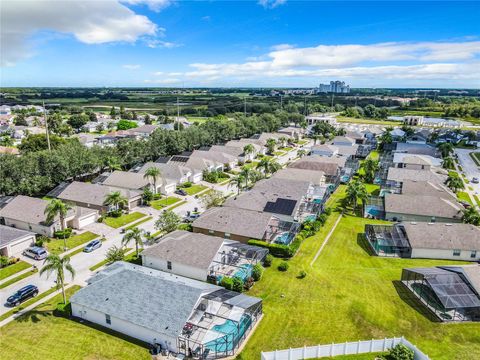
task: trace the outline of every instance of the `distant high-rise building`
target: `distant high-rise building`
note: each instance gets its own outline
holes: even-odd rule
[[[330,84],[320,84],[318,90],[319,92],[338,93],[349,93],[350,91],[350,86],[345,84],[345,82],[341,81],[331,81]]]

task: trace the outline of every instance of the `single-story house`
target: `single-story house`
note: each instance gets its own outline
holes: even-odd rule
[[[142,204],[142,191],[98,184],[86,183],[74,181],[75,182],[61,184],[50,193],[54,193],[56,197],[65,201],[71,202],[79,206],[100,211],[101,212],[107,212],[114,209],[112,207],[104,204],[106,198],[110,193],[119,191],[127,200],[128,202],[126,209],[130,210]]]
[[[174,182],[177,186],[186,182],[199,183],[202,179],[203,175],[201,171],[188,168],[184,166],[178,165],[172,163],[152,162],[146,162],[138,171],[138,173],[145,173],[149,167],[155,167],[159,169],[161,173],[161,177],[168,183]]]
[[[286,135],[291,138],[293,138],[297,140],[299,140],[303,138],[305,131],[303,128],[299,127],[296,127],[290,126],[288,127],[282,128],[278,130],[278,133],[281,134]]]
[[[395,256],[415,258],[473,261],[480,261],[480,229],[474,225],[457,223],[404,222],[392,225],[365,225],[365,231],[366,237],[375,253],[380,256]]]
[[[202,281],[206,281],[208,277],[216,283],[218,276],[239,276],[243,281],[251,276],[251,270],[254,265],[262,261],[268,253],[266,249],[245,244],[239,242],[205,234],[178,230],[163,236],[157,244],[141,252],[143,266]]]
[[[144,342],[178,354],[205,359],[215,359],[234,355],[250,331],[261,318],[262,312],[262,300],[222,288],[218,286],[145,267],[123,262],[117,262],[90,279],[88,285],[75,293],[70,299],[73,316],[138,339]]]
[[[441,198],[437,196],[414,195],[404,194],[396,194],[386,193],[384,199],[384,203],[385,219],[391,221],[395,221],[442,222],[448,223],[455,222],[462,222],[463,206],[456,201],[449,198]]]
[[[438,158],[427,155],[423,155],[403,153],[394,153],[393,164],[394,162],[395,167],[402,168],[418,170],[429,170],[433,167],[440,167],[442,164],[442,160]]]
[[[322,171],[318,171],[301,169],[285,168],[280,170],[273,174],[272,178],[284,179],[291,180],[302,181],[306,181],[319,186],[325,185],[325,175]]]
[[[400,141],[405,137],[406,133],[402,130],[400,128],[396,128],[390,131],[390,135],[391,135],[393,140],[396,141]]]
[[[201,172],[203,175],[203,171],[223,171],[225,164],[203,158],[197,157],[191,157],[188,155],[174,155],[169,159],[167,163],[169,164],[183,166],[195,172]]]
[[[250,158],[247,157],[247,160],[252,160],[258,155],[265,155],[266,151],[265,147],[261,145],[251,142],[250,143],[254,149],[253,153],[249,155]],[[227,147],[233,147],[242,149],[242,153],[244,148],[244,147],[249,144],[249,139],[243,139],[239,140],[233,140],[229,141],[224,145]]]
[[[337,136],[332,139],[332,145],[339,146],[349,146],[353,147],[356,143],[355,139],[345,136]]]
[[[160,175],[156,182],[156,189],[154,189],[153,179],[148,178],[144,176],[144,173],[140,173],[120,171],[116,170],[108,175],[101,183],[106,186],[112,186],[127,189],[143,191],[145,189],[149,189],[155,193],[170,194],[174,193],[176,186],[174,181],[165,178]]]
[[[147,138],[160,126],[156,125],[143,125],[138,127],[127,130],[134,135],[141,138]]]
[[[345,166],[347,161],[347,157],[334,157],[312,156],[306,156],[301,158],[289,165],[290,168],[299,169],[311,170],[316,171],[322,171],[325,175],[327,182],[335,183],[340,176],[342,170]]]
[[[441,184],[445,182],[448,176],[440,169],[437,173],[437,169],[421,170],[416,169],[404,168],[390,167],[388,170],[387,181],[397,184],[399,186],[405,181],[429,182],[439,184]]]
[[[17,229],[13,227],[2,225],[0,225],[0,256],[12,257],[19,256],[26,249],[35,243],[35,233],[28,231]]]
[[[215,151],[209,150],[211,151],[195,150],[190,156],[190,158],[197,158],[215,162],[223,165],[223,171],[226,167],[231,169],[237,166],[238,161],[238,157],[233,156],[227,153]]]
[[[329,157],[333,157],[337,155],[339,151],[339,147],[334,145],[325,144],[321,144],[319,145],[315,145],[311,147],[311,154],[314,155]]]
[[[255,239],[284,244],[289,244],[295,235],[298,229],[298,224],[282,220],[270,213],[255,211],[233,207],[215,207],[209,209],[192,223],[192,228],[194,233],[199,233],[242,242],[246,243],[251,239]]]
[[[4,204],[0,211],[0,219],[3,219],[3,224],[24,230],[51,237],[54,235],[54,232],[61,229],[60,221],[58,215],[52,223],[46,223],[46,217],[45,210],[48,204],[47,200],[20,195],[18,195]],[[95,222],[98,216],[97,211],[79,206],[74,206],[69,210],[65,219],[65,226],[70,228],[81,229],[86,226]]]
[[[254,159],[255,157],[255,150],[253,153],[245,154],[243,148],[241,147],[230,146],[220,145],[213,145],[207,150],[210,151],[219,152],[228,154],[231,156],[235,157],[240,162],[245,163],[246,161],[250,161]]]
[[[426,144],[407,143],[401,142],[397,142],[399,143],[396,143],[395,151],[394,152],[414,154],[423,155],[428,155],[434,157],[441,157],[439,152],[438,149],[430,145]]]
[[[360,145],[365,143],[367,139],[366,134],[363,132],[358,131],[354,130],[350,130],[350,131],[347,130],[345,136],[354,140],[356,145],[357,144]]]
[[[403,269],[401,279],[402,282],[409,291],[441,321],[480,321],[480,265],[465,265],[463,266],[440,266],[429,268],[411,268]]]
[[[400,191],[401,194],[413,195],[424,196],[433,196],[442,198],[447,199],[453,201],[457,201],[456,195],[446,186],[442,184],[438,183],[427,182],[406,180],[402,184]]]

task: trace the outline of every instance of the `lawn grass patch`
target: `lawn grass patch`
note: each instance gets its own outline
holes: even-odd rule
[[[0,284],[0,289],[6,288],[7,287],[30,276],[38,272],[38,269],[33,269],[32,267],[32,270],[24,273],[9,280],[4,282],[5,283]]]
[[[88,231],[81,234],[71,236],[70,238],[66,239],[67,249],[71,249],[86,243],[90,241],[99,237],[99,235]],[[60,254],[64,252],[64,243],[63,239],[55,239],[57,238],[49,240],[51,241],[45,243],[44,245],[50,253],[55,254]]]
[[[296,256],[289,260],[289,271],[280,273],[277,269],[282,259],[274,259],[271,267],[266,269],[262,279],[249,291],[249,295],[262,297],[264,316],[242,353],[244,359],[257,359],[260,352],[297,347],[404,335],[432,358],[438,360],[465,360],[480,357],[480,323],[441,324],[430,320],[421,306],[413,307],[400,281],[403,268],[435,266],[466,263],[443,260],[384,258],[370,255],[369,249],[362,235],[366,224],[388,224],[388,222],[346,215],[342,217],[331,237],[314,263],[310,265],[338,217],[340,200],[345,195],[345,186],[341,185],[326,203],[335,210],[317,234],[304,240]],[[295,278],[302,271],[306,271],[308,276],[301,280]]]
[[[274,154],[276,156],[282,156],[286,154],[286,152],[282,151],[275,151]]]
[[[169,208],[169,210],[172,210],[187,203],[188,202],[184,200],[179,202],[178,202],[174,205]]]
[[[474,198],[478,206],[480,207],[480,200],[478,196],[477,195],[473,195]]]
[[[347,123],[368,124],[374,124],[379,125],[396,126],[400,124],[402,123],[400,121],[380,120],[371,119],[359,118],[354,118],[341,116],[337,116],[336,120],[341,123]]]
[[[157,210],[160,210],[166,207],[174,204],[181,200],[182,199],[180,199],[176,197],[172,196],[170,197],[166,197],[156,200],[154,200],[150,202],[150,206]]]
[[[279,150],[287,152],[289,152],[295,149],[292,147],[283,147],[279,149]]]
[[[378,161],[380,157],[380,155],[379,151],[375,150],[374,150],[372,151],[371,151],[367,157],[367,159],[372,159],[370,160]]]
[[[469,154],[470,156],[477,166],[480,166],[480,152],[470,152]]]
[[[193,184],[192,186],[184,188],[183,189],[188,195],[192,196],[208,188],[207,186],[198,184]]]
[[[128,226],[123,229],[128,230],[129,230],[133,228],[138,226],[139,225],[152,219],[154,217],[148,216],[150,217],[143,218],[143,219]]]
[[[0,280],[2,280],[11,276],[17,273],[30,267],[32,265],[24,261],[19,261],[14,264],[12,264],[0,269]]]
[[[2,329],[2,360],[13,360],[20,359],[25,360],[48,359],[52,360],[69,359],[93,359],[146,360],[151,358],[146,348],[138,342],[118,334],[114,334],[107,329],[88,323],[84,323],[53,315],[56,305],[62,301],[62,295],[60,294],[41,304],[31,311],[6,325]],[[74,286],[66,290],[68,298],[81,287]]]
[[[470,197],[467,192],[459,191],[458,191],[456,195],[457,195],[458,200],[466,202],[472,205],[474,205],[471,200]]]
[[[127,214],[123,214],[119,217],[106,217],[103,221],[105,224],[109,226],[114,228],[118,228],[126,225],[141,218],[146,216],[147,215],[139,212],[134,212]]]

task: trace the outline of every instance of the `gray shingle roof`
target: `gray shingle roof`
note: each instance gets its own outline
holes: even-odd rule
[[[12,242],[30,235],[34,235],[34,233],[32,232],[22,230],[7,226],[3,225],[0,225],[0,247],[2,247]]]
[[[276,172],[273,176],[273,178],[302,181],[306,181],[310,182],[314,184],[319,184],[324,181],[324,174],[322,171],[318,171],[302,169],[289,168],[285,168]]]
[[[234,234],[255,239],[262,239],[272,216],[271,214],[232,207],[216,207],[208,210],[202,214],[199,218],[194,221],[192,225],[199,228]]]
[[[307,156],[300,159],[296,161],[289,166],[291,168],[305,169],[310,170],[323,171],[327,175],[337,175],[339,168],[344,168],[346,163],[347,157],[329,157],[317,156]]]
[[[463,207],[457,202],[435,196],[406,195],[404,194],[391,194],[387,193],[385,196],[385,211],[392,213],[406,214],[426,216],[447,218],[456,219],[460,219],[462,216],[462,211]]]
[[[72,304],[78,304],[126,321],[174,338],[180,335],[185,324],[202,294],[221,289],[217,286],[176,276],[152,269],[121,262],[115,271],[111,271],[76,293],[71,298]]]
[[[414,154],[418,154],[429,155],[434,157],[438,157],[439,153],[437,149],[429,145],[425,144],[400,143],[397,143],[396,150],[396,152],[400,152]]]
[[[406,222],[401,225],[405,228],[408,240],[412,248],[439,249],[451,250],[455,249],[466,250],[476,250],[480,251],[480,229],[473,225],[465,224],[425,223],[421,222],[415,223],[410,223]]]
[[[420,181],[436,183],[442,183],[446,180],[447,176],[442,174],[437,173],[430,170],[419,170],[403,168],[398,168],[390,167],[388,171],[387,180],[402,182],[406,180],[416,181]]]
[[[107,177],[102,183],[103,185],[110,186],[114,186],[129,189],[141,189],[149,185],[149,179],[145,178],[143,173],[139,173],[120,171],[116,170]],[[157,185],[161,185],[161,179],[157,179]]]
[[[447,187],[442,184],[422,181],[417,181],[405,180],[402,184],[402,194],[410,195],[414,195],[435,196],[455,200],[456,202],[456,197]]]
[[[205,270],[208,270],[215,256],[223,244],[224,239],[218,237],[178,230],[163,237],[159,243],[143,251],[142,255],[182,264]]]
[[[190,158],[199,158],[216,162],[222,164],[224,164],[237,161],[236,157],[223,152],[213,151],[208,151],[196,150],[191,154]]]

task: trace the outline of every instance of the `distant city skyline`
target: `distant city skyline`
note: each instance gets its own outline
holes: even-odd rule
[[[113,0],[3,0],[1,4],[1,65],[0,86],[125,87],[289,87],[313,88],[335,81],[342,81],[354,88],[369,87],[410,88],[480,88],[480,6],[478,2],[431,1],[405,2],[288,1],[284,0],[232,1]]]

